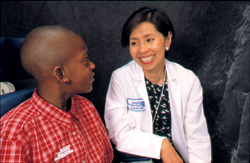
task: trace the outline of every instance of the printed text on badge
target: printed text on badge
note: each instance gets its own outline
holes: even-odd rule
[[[128,98],[127,101],[127,105],[129,109],[129,110],[137,112],[145,111],[146,109],[144,100],[141,98],[136,99]]]

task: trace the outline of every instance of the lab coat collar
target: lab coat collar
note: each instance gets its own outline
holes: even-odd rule
[[[165,58],[165,63],[167,72],[167,76],[168,80],[174,81],[175,79],[176,81],[176,74],[175,72],[174,74],[175,70],[172,63],[166,59]]]
[[[134,61],[131,62],[132,73],[134,73],[134,76],[135,77],[131,78],[137,81],[144,81],[144,73],[142,68],[140,67],[142,66],[140,66]]]
[[[134,78],[132,79],[139,81],[144,81],[144,74],[143,70],[135,61],[131,61],[131,66],[133,71],[132,71],[134,74]],[[172,63],[166,59],[165,58],[165,63],[167,72],[168,80],[176,80],[176,73],[174,73],[175,70]]]

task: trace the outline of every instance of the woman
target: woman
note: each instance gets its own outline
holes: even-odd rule
[[[167,15],[162,11],[158,9],[146,8],[141,8],[133,13],[124,25],[122,33],[122,44],[124,47],[129,46],[129,50],[133,60],[127,64],[113,72],[110,82],[107,94],[105,108],[105,119],[110,138],[119,151],[141,156],[152,158],[156,162],[211,162],[211,145],[203,110],[202,98],[202,89],[199,80],[194,73],[173,62],[166,60],[164,55],[168,53],[175,33],[173,26]]]

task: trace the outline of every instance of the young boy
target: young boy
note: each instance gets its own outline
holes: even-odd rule
[[[85,98],[77,95],[90,92],[92,89],[92,84],[94,80],[94,75],[93,70],[96,66],[88,59],[88,50],[85,43],[81,37],[68,29],[60,26],[42,26],[31,31],[24,40],[21,50],[21,61],[24,69],[36,79],[37,83],[37,88],[31,98],[10,111],[1,118],[1,162],[92,162],[105,163],[112,162],[113,157],[113,153],[107,133],[99,115],[92,103]]]

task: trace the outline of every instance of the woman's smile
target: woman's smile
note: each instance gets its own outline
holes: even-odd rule
[[[140,59],[143,64],[149,64],[153,62],[155,57],[155,55],[151,55],[146,57],[141,57]]]

